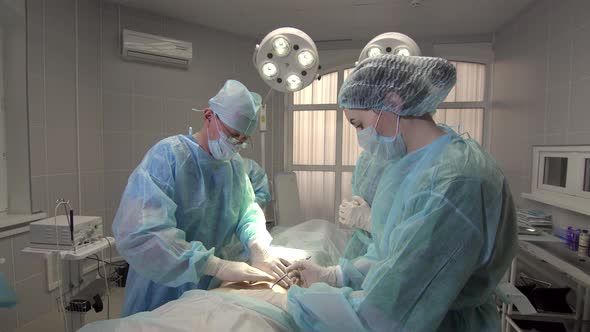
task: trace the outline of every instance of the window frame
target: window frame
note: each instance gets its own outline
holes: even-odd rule
[[[285,106],[286,114],[285,118],[284,153],[284,167],[287,172],[306,171],[334,172],[335,197],[334,208],[334,223],[338,215],[338,204],[342,199],[342,173],[353,172],[355,167],[354,165],[342,165],[342,158],[343,126],[344,118],[344,114],[338,104],[307,104],[293,105],[294,93],[285,94]],[[336,110],[336,153],[334,165],[301,165],[293,164],[293,149],[294,145],[293,134],[294,117],[292,112],[303,111],[313,111]],[[319,72],[320,76],[338,72],[337,85],[337,92],[339,91],[343,81],[344,70],[354,67],[353,64],[337,66]]]
[[[493,63],[492,59],[483,60],[482,58],[478,58],[466,56],[449,56],[444,58],[451,62],[462,62],[467,63],[480,64],[485,66],[484,95],[483,101],[479,102],[443,102],[437,106],[437,109],[483,109],[483,123],[482,146],[485,150],[490,151],[491,137],[491,131],[492,115],[490,111],[491,109],[491,97],[493,90],[492,83]]]
[[[590,159],[590,145],[572,145],[568,146],[533,146],[533,159],[531,183],[531,191],[533,195],[539,195],[552,198],[558,201],[569,200],[573,203],[580,203],[585,202],[586,206],[590,201],[590,192],[583,191],[583,186],[585,171],[585,159]],[[544,160],[545,157],[554,157],[567,158],[568,162],[566,176],[566,187],[553,186],[543,183],[543,178],[545,165]]]

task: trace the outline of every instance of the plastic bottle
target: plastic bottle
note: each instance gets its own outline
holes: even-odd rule
[[[581,233],[582,233],[581,229],[576,229],[573,234],[574,235],[573,240],[573,244],[574,246],[573,251],[578,251],[579,239]]]
[[[580,234],[579,237],[578,254],[578,258],[583,261],[585,260],[588,255],[588,248],[590,241],[590,235],[587,230],[583,230]]]

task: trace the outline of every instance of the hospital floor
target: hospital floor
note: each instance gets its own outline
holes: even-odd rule
[[[51,331],[64,331],[64,327],[62,317],[60,312],[51,312],[22,327],[15,330],[15,332],[28,332]],[[122,307],[124,295],[124,288],[116,287],[111,289],[110,304],[110,318],[119,318]],[[107,319],[107,301],[105,297],[104,302],[104,310],[98,314],[92,310],[84,316],[87,324],[94,321]]]

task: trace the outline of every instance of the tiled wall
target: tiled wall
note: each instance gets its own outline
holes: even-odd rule
[[[3,56],[3,31],[1,26],[0,28],[0,131],[4,133],[5,131],[4,96],[3,67],[4,63]],[[6,169],[6,160],[3,156],[5,155],[6,149],[5,135],[0,135],[0,188],[7,188]],[[8,207],[7,196],[7,189],[0,189],[0,213],[6,211]]]
[[[70,0],[47,1],[31,0],[29,7],[29,46],[30,102],[31,148],[34,208],[46,211],[53,209],[55,199],[60,196],[71,199],[77,210],[84,214],[97,214],[111,221],[128,176],[152,145],[166,136],[187,132],[189,125],[196,129],[200,127],[202,114],[190,111],[193,107],[204,108],[226,79],[233,78],[241,80],[253,90],[265,95],[266,88],[251,66],[251,52],[255,42],[190,24],[95,0],[74,1]],[[125,28],[172,37],[193,42],[194,53],[192,66],[187,70],[123,61],[120,56],[120,31]],[[258,160],[259,150],[245,152]],[[76,52],[78,52],[78,68],[76,69]],[[76,106],[79,118],[76,123]],[[76,35],[76,16],[78,27]]]
[[[237,79],[263,96],[269,91],[250,64],[255,41],[226,33],[97,0],[28,0],[28,64],[30,144],[33,208],[53,215],[55,202],[59,196],[71,200],[75,210],[84,215],[98,215],[104,217],[106,233],[111,234],[111,224],[128,177],[151,145],[167,136],[188,132],[188,127],[200,129],[202,113],[194,113],[191,108],[202,109],[228,78]],[[56,307],[46,288],[46,273],[43,262],[37,258],[23,255],[20,250],[28,244],[28,233],[0,240],[0,253],[9,260],[0,267],[15,286],[21,303],[14,309],[0,311],[0,331],[10,331],[24,325]],[[120,56],[120,32],[122,28],[167,36],[193,42],[193,62],[189,70],[123,61]],[[253,138],[254,148],[245,151],[242,155],[260,160],[260,139],[257,133]],[[272,98],[271,105],[282,108],[281,99]],[[267,144],[268,154],[272,145]]]
[[[513,194],[521,205],[536,205],[519,198],[521,192],[530,192],[531,181],[532,145],[555,145],[590,144],[590,62],[587,57],[590,52],[590,0],[540,0],[495,34],[494,48],[495,52],[491,150],[509,178]],[[561,226],[572,225],[588,229],[590,225],[590,218],[573,212],[541,205],[541,207],[552,211],[556,224]]]
[[[13,285],[18,297],[18,303],[16,307],[10,309],[0,308],[0,332],[10,331],[14,330],[17,326],[23,326],[56,308],[54,298],[55,292],[52,294],[47,291],[47,281],[45,265],[43,260],[39,257],[24,254],[20,251],[29,245],[29,234],[25,233],[9,238],[0,239],[0,256],[6,259],[5,263],[0,265],[0,270],[7,278],[9,283]]]

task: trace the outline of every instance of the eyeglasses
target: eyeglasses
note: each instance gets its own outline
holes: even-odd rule
[[[221,126],[221,130],[225,133],[228,138],[230,143],[235,145],[239,145],[242,147],[240,148],[245,148],[249,145],[250,139],[249,137],[239,133],[234,130],[230,128],[222,122],[216,114],[216,122]]]

